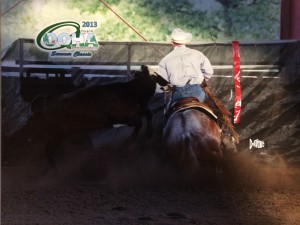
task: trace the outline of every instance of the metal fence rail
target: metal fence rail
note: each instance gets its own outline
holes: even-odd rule
[[[70,76],[77,74],[88,74],[93,76],[114,75],[112,76],[130,75],[130,71],[143,64],[150,65],[156,65],[163,56],[161,52],[165,54],[173,50],[169,43],[153,42],[99,42],[100,50],[96,52],[97,56],[84,60],[60,60],[60,58],[52,59],[47,56],[48,52],[38,51],[33,39],[25,39],[21,38],[14,42],[10,49],[6,52],[2,58],[2,64],[1,66],[2,72],[11,72],[18,73],[20,77],[29,77],[33,74],[38,74],[46,78],[51,75],[59,77]],[[295,46],[299,46],[300,41],[294,40],[286,41],[261,42],[245,43],[240,43],[241,53],[241,69],[244,75],[257,72],[274,75],[274,73],[278,73],[285,64],[285,48],[289,51]],[[211,61],[216,75],[222,76],[223,75],[227,76],[232,73],[231,43],[206,43],[196,44],[198,43],[189,45],[194,48],[198,49],[205,53]],[[30,49],[33,49],[40,54],[46,55],[46,59],[29,59],[24,55],[29,53],[24,47],[30,45]],[[16,56],[11,59],[6,59],[13,54]],[[123,54],[118,58],[119,50]],[[161,51],[155,51],[158,47]]]

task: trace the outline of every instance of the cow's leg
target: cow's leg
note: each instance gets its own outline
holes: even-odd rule
[[[135,140],[138,136],[139,132],[142,127],[143,123],[143,115],[146,119],[146,127],[145,134],[147,138],[149,138],[151,137],[153,132],[152,121],[153,116],[151,111],[147,108],[146,108],[142,111],[142,115],[137,115],[133,118],[130,119],[128,125],[134,126],[134,131],[132,135],[132,139]]]
[[[134,126],[134,130],[130,138],[130,141],[135,141],[137,139],[139,132],[142,127],[143,123],[142,124],[142,119],[141,117],[137,117],[133,119],[131,124]]]
[[[152,120],[153,116],[151,111],[146,107],[145,111],[146,123],[146,133],[145,133],[147,138],[150,138],[152,135],[153,131]]]
[[[58,169],[56,166],[56,156],[58,149],[64,138],[61,131],[60,133],[58,128],[57,130],[54,130],[48,131],[47,136],[47,140],[46,145],[44,150],[45,154],[46,161],[48,162],[48,166],[45,167],[44,175],[54,172],[55,176],[59,175],[58,174]]]

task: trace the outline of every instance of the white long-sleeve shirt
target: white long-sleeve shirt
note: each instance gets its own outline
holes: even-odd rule
[[[185,86],[187,83],[192,84],[201,84],[205,78],[206,82],[212,77],[213,73],[213,69],[209,60],[204,54],[199,51],[194,49],[188,48],[185,45],[175,46],[174,50],[164,57],[160,62],[158,66],[158,74],[162,76],[165,80],[169,81],[172,85],[180,87]]]

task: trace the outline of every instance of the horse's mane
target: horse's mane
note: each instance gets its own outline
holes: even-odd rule
[[[224,124],[230,131],[236,143],[239,143],[239,134],[235,131],[234,127],[231,122],[230,118],[231,112],[228,111],[223,104],[221,100],[217,98],[213,91],[207,86],[203,88],[207,95],[211,101],[208,101],[207,104],[211,107],[218,117],[219,118],[221,118],[221,120]]]

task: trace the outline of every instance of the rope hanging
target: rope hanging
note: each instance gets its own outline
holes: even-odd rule
[[[20,0],[20,1],[10,7],[2,13],[1,12],[1,16],[2,16],[15,7],[23,1],[24,0]]]
[[[143,39],[143,40],[148,41],[146,37],[145,37],[135,28],[130,24],[122,17],[108,5],[105,1],[101,0],[98,0],[101,2],[110,10],[120,19],[129,27]]]
[[[111,11],[123,22],[137,34],[145,41],[148,42],[148,39],[143,35],[135,28],[121,16],[110,6],[104,1],[102,0],[98,0],[102,3]],[[159,49],[154,46],[151,46],[156,50],[160,53],[160,54],[164,56],[165,54]]]

